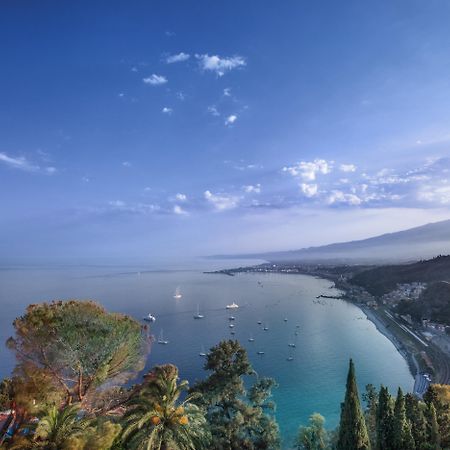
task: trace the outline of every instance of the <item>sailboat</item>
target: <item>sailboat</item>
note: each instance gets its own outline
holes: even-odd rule
[[[164,339],[163,333],[163,329],[161,329],[159,337],[157,341],[157,343],[162,345],[166,345],[170,342],[169,341]]]
[[[181,291],[179,287],[177,287],[173,296],[176,299],[181,299],[182,297]]]
[[[250,334],[250,337],[248,339],[249,342],[253,342],[256,340],[254,339],[252,334]]]
[[[193,316],[195,320],[196,319],[203,319],[204,317],[204,315],[200,314],[199,310],[199,306],[197,303],[197,313]]]
[[[232,304],[226,305],[226,309],[235,309],[239,308],[239,305],[234,302]]]
[[[199,354],[200,357],[206,357],[207,355],[205,351],[205,349],[203,345],[201,346],[201,350]]]

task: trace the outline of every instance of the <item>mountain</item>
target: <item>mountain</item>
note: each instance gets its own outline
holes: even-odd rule
[[[403,262],[431,258],[440,254],[450,254],[450,220],[446,220],[421,226],[398,232],[390,233],[366,239],[315,247],[304,248],[299,250],[240,255],[233,255],[232,258],[252,258],[273,261],[289,261],[327,263],[364,263]],[[220,257],[232,257],[223,255]]]

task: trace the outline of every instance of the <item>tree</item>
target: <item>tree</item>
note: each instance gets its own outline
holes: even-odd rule
[[[406,415],[409,420],[411,424],[411,429],[415,444],[416,450],[425,450],[428,448],[427,439],[427,423],[426,418],[424,412],[425,403],[419,401],[414,395],[408,393],[405,397]]]
[[[442,447],[446,448],[450,446],[450,416],[449,393],[448,387],[440,385],[433,385],[435,384],[429,386],[428,390],[424,395],[424,400],[428,407],[428,409],[432,403],[435,409],[436,416],[439,427],[440,438]]]
[[[429,406],[429,444],[432,450],[441,450],[441,437],[439,429],[439,425],[437,419],[436,410],[432,402]]]
[[[298,436],[296,442],[296,448],[299,450],[325,450],[328,448],[329,440],[328,434],[324,426],[325,422],[325,418],[318,413],[313,413],[309,418],[309,426],[300,426]]]
[[[377,428],[376,423],[377,419],[378,393],[376,387],[369,383],[366,387],[366,391],[362,395],[363,400],[366,404],[365,413],[365,419],[368,432],[372,448],[376,448],[376,444]]]
[[[341,414],[337,450],[366,450],[370,449],[370,443],[368,434],[363,413],[361,408],[356,381],[354,364],[350,358],[346,388],[346,392],[344,402],[341,407]]]
[[[179,401],[180,395],[189,388],[187,381],[178,382],[178,369],[172,365],[157,366],[146,376],[142,385],[137,389],[128,404],[128,410],[124,417],[124,429],[121,439],[126,449],[169,450],[197,450],[209,448],[210,440],[210,434],[203,411],[197,406],[191,403],[197,394],[190,394],[183,401]]]
[[[392,450],[414,450],[415,446],[411,431],[411,425],[406,416],[405,398],[401,389],[402,388],[398,388],[398,392],[394,408],[393,425],[393,436],[391,444]]]
[[[41,416],[33,437],[15,439],[10,449],[13,450],[22,450],[35,448],[39,448],[47,450],[64,450],[62,449],[73,450],[68,445],[69,440],[78,434],[83,432],[89,425],[89,421],[79,417],[79,405],[70,405],[60,409],[53,406],[45,411]]]
[[[145,353],[147,349],[144,334],[139,323],[127,316],[107,312],[98,304],[88,301],[59,301],[28,306],[25,315],[14,321],[15,335],[8,340],[8,346],[15,351],[19,364],[18,369],[27,375],[31,372],[45,374],[64,394],[66,404],[71,404],[74,399],[82,403],[85,408],[89,403],[89,396],[108,380],[109,385],[125,382],[138,370],[143,367]]]
[[[276,385],[273,379],[259,378],[250,389],[247,398],[243,379],[244,375],[255,375],[245,350],[237,341],[228,340],[220,343],[211,349],[206,359],[205,370],[212,371],[208,378],[196,384],[192,390],[202,395],[196,401],[199,406],[206,409],[214,444],[215,450],[229,450],[240,449],[244,450],[257,449],[275,449],[280,447],[278,426],[273,417],[264,412],[274,408],[273,402],[268,401],[271,394],[271,389]]]
[[[110,450],[113,446],[121,431],[121,426],[117,423],[113,423],[108,420],[99,420],[97,424],[90,426],[83,431],[83,433],[78,433],[68,438],[65,444],[64,450]]]
[[[10,408],[14,400],[14,389],[13,380],[10,378],[6,378],[0,382],[0,410],[5,410]]]
[[[389,450],[392,433],[392,423],[393,419],[392,400],[387,387],[381,386],[379,394],[378,404],[377,408],[376,427],[377,438],[376,439],[376,446],[377,450]]]

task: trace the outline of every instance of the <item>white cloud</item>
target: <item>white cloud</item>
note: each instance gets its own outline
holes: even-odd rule
[[[329,205],[338,204],[344,204],[352,206],[356,206],[361,204],[362,200],[358,196],[354,194],[345,193],[339,190],[333,190],[329,195],[327,201]]]
[[[29,172],[42,172],[51,175],[57,172],[56,168],[52,166],[42,167],[38,165],[32,163],[26,158],[22,156],[18,157],[14,157],[10,156],[3,152],[0,152],[0,162],[10,167],[11,168]]]
[[[173,110],[173,109],[169,107],[165,107],[162,109],[162,113],[165,114],[169,115],[172,114]]]
[[[224,88],[223,91],[223,95],[227,97],[231,96],[231,88]]]
[[[174,205],[173,210],[174,214],[179,215],[188,215],[188,212],[184,210],[181,206],[177,205]]]
[[[346,172],[355,172],[356,170],[356,166],[353,164],[341,164],[339,168],[341,171]]]
[[[187,196],[185,194],[181,193],[177,193],[175,197],[177,199],[175,200],[181,201],[185,201],[187,200]]]
[[[224,123],[225,123],[226,127],[227,126],[234,124],[234,123],[237,119],[237,115],[231,115],[227,117]]]
[[[186,61],[190,58],[190,54],[187,54],[183,52],[180,52],[180,53],[172,55],[169,55],[166,59],[166,63],[169,64]]]
[[[138,71],[137,67],[133,66],[131,69],[132,72],[138,72]]]
[[[199,61],[200,66],[203,70],[215,72],[220,77],[224,75],[228,71],[230,71],[236,68],[246,66],[246,59],[240,56],[226,57],[221,58],[217,55],[213,55],[203,54],[201,55],[197,54],[196,57]]]
[[[207,109],[210,114],[217,117],[220,116],[220,113],[215,105],[211,105],[213,106],[209,106]]]
[[[225,194],[213,194],[211,191],[207,190],[204,193],[204,197],[207,201],[213,205],[216,210],[221,211],[234,208],[238,205],[239,201],[238,197]]]
[[[168,82],[167,78],[166,77],[162,75],[152,74],[152,75],[146,78],[143,78],[143,82],[146,84],[148,84],[154,86],[162,85]]]
[[[259,184],[253,185],[247,185],[243,186],[243,190],[247,193],[254,193],[258,194],[261,193],[261,184],[257,183]]]
[[[301,183],[300,186],[301,191],[306,197],[310,198],[316,196],[318,193],[318,185],[316,184]]]
[[[317,174],[328,174],[332,171],[333,161],[327,161],[323,159],[316,159],[310,162],[302,161],[292,166],[283,167],[282,171],[286,172],[295,177],[300,177],[306,181],[314,181]]]
[[[128,168],[132,166],[131,162],[127,161],[123,161],[122,164],[123,167],[127,167]]]

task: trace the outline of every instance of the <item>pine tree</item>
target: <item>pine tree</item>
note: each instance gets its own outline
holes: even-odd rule
[[[370,450],[370,443],[365,421],[363,413],[361,408],[356,381],[354,364],[352,360],[350,359],[346,388],[346,392],[344,402],[341,407],[341,414],[337,450]]]
[[[429,408],[429,443],[433,450],[441,450],[441,438],[439,430],[439,427],[437,419],[436,410],[433,403],[430,403]]]
[[[411,432],[411,425],[406,416],[405,398],[401,389],[399,388],[394,408],[393,429],[393,436],[391,446],[391,450],[414,450],[415,448],[414,441]]]
[[[376,429],[377,433],[377,450],[387,450],[390,448],[390,444],[392,433],[392,424],[393,418],[392,403],[392,399],[387,387],[381,386],[378,400]]]

